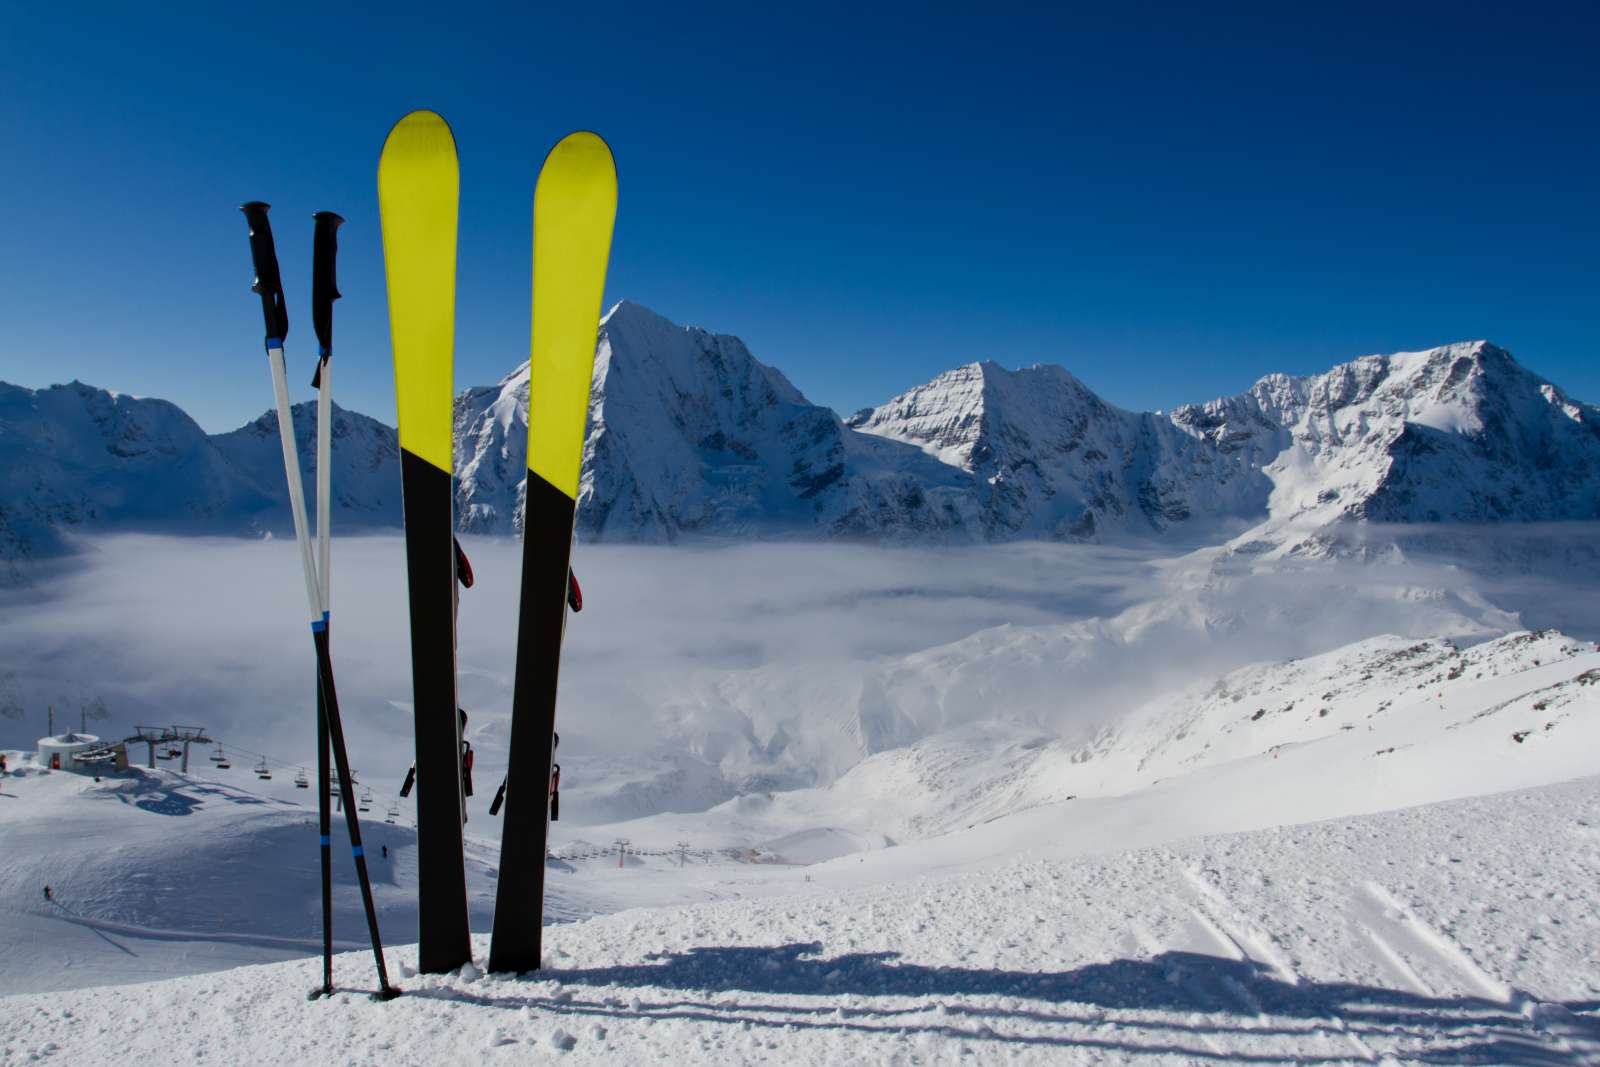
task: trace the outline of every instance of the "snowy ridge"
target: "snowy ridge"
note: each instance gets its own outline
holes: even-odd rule
[[[1600,409],[1570,400],[1557,387],[1522,368],[1505,350],[1480,340],[1412,353],[1364,357],[1312,378],[1267,377],[1247,394],[1255,409],[1241,398],[1174,412],[1173,418],[1214,434],[1253,437],[1250,418],[1261,419],[1287,433],[1291,443],[1264,468],[1273,485],[1268,527],[1318,527],[1340,519],[1395,523],[1452,523],[1588,519],[1600,514]]]
[[[1160,531],[1182,521],[1243,519],[1263,525],[1238,541],[1261,548],[1293,549],[1332,522],[1354,519],[1392,523],[1516,521],[1592,518],[1600,513],[1600,410],[1568,399],[1557,387],[1520,367],[1505,350],[1479,340],[1411,353],[1364,357],[1313,377],[1266,376],[1244,394],[1175,409],[1168,417],[1123,411],[1105,403],[1059,366],[1008,371],[991,362],[960,368],[849,420],[852,428],[911,443],[976,476],[988,539],[1028,536],[1087,538],[1122,530]]]
[[[935,457],[972,475],[986,540],[1005,540],[1022,537],[1083,540],[1130,527],[1158,532],[1191,518],[1253,518],[1264,506],[1270,486],[1258,468],[1261,457],[1246,449],[1219,450],[1210,440],[1186,434],[1161,416],[1124,411],[1107,404],[1062,367],[1043,364],[1011,372],[990,361],[956,369],[877,408],[858,413],[849,420],[850,427],[882,437],[916,444]]]
[[[332,411],[331,443],[332,475],[330,484],[336,519],[344,529],[400,526],[402,513],[398,476],[399,451],[397,431],[376,420],[334,405]],[[259,521],[276,531],[288,509],[276,412],[269,411],[250,424],[228,433],[212,436],[211,441],[232,467],[256,484],[265,485],[272,507]],[[304,485],[315,486],[315,402],[296,403],[291,410]],[[315,494],[307,498],[308,515],[315,521]]]
[[[859,439],[830,410],[810,404],[780,372],[755,360],[738,338],[677,326],[642,306],[625,301],[610,310],[601,321],[579,497],[578,534],[588,540],[671,542],[690,535],[799,535],[897,540],[935,538],[963,530],[970,517],[962,483],[912,449]],[[458,512],[464,530],[506,534],[520,528],[529,372],[526,363],[495,386],[467,391],[457,403]]]
[[[1083,848],[1169,841],[1174,834],[1220,832],[1360,814],[1573,778],[1588,773],[1587,756],[1600,741],[1600,647],[1548,631],[1517,633],[1466,648],[1444,639],[1373,638],[1303,660],[1249,666],[1129,709],[1104,727],[1088,716],[1063,734],[1047,700],[1073,690],[1078,668],[1070,658],[1036,667],[1010,691],[1002,687],[1015,658],[995,664],[972,658],[964,680],[948,671],[877,686],[907,708],[923,706],[921,685],[983,685],[997,679],[992,699],[1006,714],[945,725],[875,750],[820,787],[763,795],[751,791],[698,815],[658,815],[578,830],[584,839],[599,842],[615,836],[668,844],[681,833],[720,828],[719,845],[763,848],[783,857],[781,841],[825,830],[843,836],[846,852],[915,840],[1073,800],[1086,824],[1072,831]],[[1039,633],[1031,644],[1044,656],[1050,638]],[[953,664],[960,654],[944,649],[939,657]]]
[[[0,383],[0,557],[15,559],[56,554],[62,549],[62,531],[116,525],[163,530],[219,531],[268,505],[265,488],[235,473],[197,424],[172,403],[112,393],[76,382],[35,391]]]
[[[168,401],[131,397],[75,382],[34,391],[0,383],[0,559],[44,558],[68,551],[65,535],[114,529],[193,534],[283,533],[291,529],[274,411],[231,433],[209,436],[187,415]],[[336,518],[345,529],[396,525],[400,520],[397,435],[389,426],[334,405],[333,447]],[[313,485],[315,405],[307,401],[292,408],[306,482]]]
[[[1506,351],[1484,341],[1354,360],[1315,377],[1266,376],[1245,393],[1160,414],[1128,412],[1108,404],[1062,367],[1042,365],[1011,371],[989,361],[961,367],[847,420],[808,401],[779,371],[758,361],[737,338],[675,323],[625,300],[605,314],[599,333],[576,526],[588,541],[674,542],[685,538],[843,539],[882,542],[954,543],[1027,539],[1115,541],[1182,532],[1188,543],[1225,541],[1244,554],[1326,554],[1348,548],[1350,523],[1461,523],[1559,521],[1600,517],[1600,412],[1524,369]],[[0,386],[0,553],[8,559],[61,552],[63,530],[152,529],[242,533],[287,527],[270,414],[242,429],[210,438],[170,403],[131,399],[76,383],[39,391]],[[458,523],[463,531],[507,535],[520,529],[526,441],[527,364],[494,385],[469,389],[455,400]],[[334,439],[341,522],[356,527],[393,526],[399,518],[395,431],[365,416],[341,411]],[[299,405],[295,421],[304,439],[309,405]]]

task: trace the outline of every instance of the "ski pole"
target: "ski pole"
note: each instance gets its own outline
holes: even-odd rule
[[[247,218],[256,279],[251,289],[261,296],[266,330],[265,345],[272,375],[281,444],[298,547],[300,551],[318,671],[319,691],[325,706],[333,754],[343,790],[349,790],[349,772],[333,676],[320,588],[308,533],[303,488],[289,402],[283,348],[288,323],[277,259],[268,216],[269,204],[251,201],[240,208]],[[353,854],[369,924],[379,981],[378,999],[391,999],[401,992],[388,982],[358,822],[353,809],[346,812]]]
[[[317,481],[317,524],[319,596],[325,627],[329,620],[331,593],[331,382],[332,302],[339,298],[335,276],[337,229],[344,219],[331,212],[317,212],[313,217],[315,221],[313,260],[313,321],[319,344],[319,358],[312,386],[318,390],[316,461]],[[330,732],[326,704],[319,683],[317,708],[318,724],[319,825],[321,861],[324,957],[322,994],[332,994],[332,945],[330,772],[329,761]]]

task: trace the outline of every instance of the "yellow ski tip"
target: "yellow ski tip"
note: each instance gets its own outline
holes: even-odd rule
[[[380,172],[384,163],[394,158],[432,155],[447,147],[451,157],[455,156],[456,148],[453,133],[447,122],[437,112],[421,109],[406,114],[394,125],[386,138],[380,159]]]
[[[533,307],[530,367],[528,470],[570,498],[577,498],[601,302],[617,204],[617,175],[610,147],[594,132],[580,131],[562,138],[548,153],[537,182],[534,201]]]
[[[565,177],[593,184],[594,192],[601,196],[609,195],[614,210],[617,178],[614,159],[610,147],[600,135],[591,131],[581,130],[566,135],[550,150],[541,169],[539,183],[541,188],[548,181]]]
[[[459,177],[455,140],[446,121],[434,111],[418,110],[404,116],[386,137],[378,169],[378,188],[385,261],[401,447],[446,472],[452,470],[452,425],[454,313]]]

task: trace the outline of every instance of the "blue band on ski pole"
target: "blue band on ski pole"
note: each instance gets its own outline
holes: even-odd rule
[[[319,841],[320,845],[325,848],[331,846],[331,836],[327,835],[319,835]]]
[[[275,349],[283,349],[283,339],[269,336],[265,340],[265,346],[268,351]]]
[[[364,846],[357,845],[353,847],[352,855],[356,857],[364,857]]]
[[[326,615],[322,619],[314,620],[310,624],[313,633],[319,633],[323,632],[327,629],[328,623]]]

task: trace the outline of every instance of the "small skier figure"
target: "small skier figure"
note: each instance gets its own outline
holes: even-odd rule
[[[381,851],[382,857],[386,859],[388,854],[387,844],[381,845]]]
[[[48,902],[53,902],[53,893],[51,888],[48,884],[43,887],[43,897]]]

